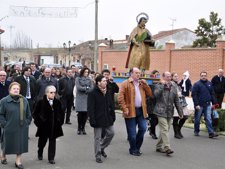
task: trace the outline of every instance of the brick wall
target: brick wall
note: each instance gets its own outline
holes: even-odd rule
[[[156,69],[161,73],[165,71],[176,72],[181,76],[187,69],[190,73],[190,77],[193,83],[199,79],[199,73],[203,70],[207,71],[209,79],[216,74],[218,69],[221,68],[225,69],[225,40],[218,40],[216,48],[201,48],[179,49],[175,49],[175,43],[171,42],[166,43],[166,47],[165,50],[150,50],[150,69],[148,73],[155,69]],[[102,70],[104,64],[108,64],[111,71],[113,66],[117,67],[116,68],[116,72],[126,72],[128,71],[125,67],[127,56],[127,51],[121,51],[109,50],[103,47],[99,48],[99,65],[98,70]]]

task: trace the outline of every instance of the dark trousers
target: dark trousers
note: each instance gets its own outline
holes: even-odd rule
[[[218,94],[219,93],[215,94],[217,101],[219,105],[219,108],[222,108],[222,104],[224,96],[224,93],[220,93]]]
[[[27,99],[28,101],[31,113],[32,114],[33,114],[34,104],[34,100],[32,99]]]
[[[39,156],[43,156],[43,151],[45,146],[47,142],[47,140],[49,140],[48,151],[48,160],[51,161],[49,160],[54,160],[56,149],[56,139],[54,138],[50,138],[43,136],[45,137],[39,137],[38,142],[38,154]]]
[[[179,128],[182,128],[185,122],[188,118],[188,116],[184,116],[181,120],[179,117],[173,117],[173,126],[179,126]]]
[[[66,97],[62,97],[61,100],[63,110],[66,114],[66,117],[65,122],[70,122],[71,110],[73,103],[73,96],[68,96]]]
[[[150,128],[150,132],[155,135],[156,135],[156,131],[155,133],[156,130],[156,127],[158,123],[158,119],[156,115],[154,114],[149,114],[149,118]]]
[[[84,130],[85,129],[85,125],[87,120],[87,112],[78,112],[78,130]]]

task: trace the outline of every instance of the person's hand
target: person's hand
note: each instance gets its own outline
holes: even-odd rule
[[[213,105],[212,105],[211,109],[214,110],[218,108],[219,108],[219,104],[215,104]]]
[[[147,84],[146,80],[142,79],[140,81],[140,85],[144,85],[143,84],[147,85]]]
[[[96,122],[93,120],[89,120],[90,122],[91,127],[96,127]]]
[[[178,97],[182,97],[182,93],[180,92],[178,92]]]
[[[113,82],[113,77],[110,76],[109,78],[109,82]]]
[[[219,104],[215,104],[215,108],[219,108]]]
[[[194,108],[196,108],[196,110],[200,110],[200,106],[198,105]]]
[[[129,112],[130,111],[127,111],[122,113],[127,116],[128,116]]]
[[[166,81],[165,80],[161,80],[160,83],[164,85],[166,84]]]

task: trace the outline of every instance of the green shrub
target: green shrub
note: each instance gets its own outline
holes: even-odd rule
[[[185,121],[188,123],[193,123],[194,121],[194,113],[190,115],[189,115],[188,119]]]
[[[219,118],[218,127],[215,129],[218,131],[225,131],[225,109],[219,109],[217,110],[219,114]]]
[[[188,119],[185,121],[188,123],[194,123],[194,113],[190,114],[192,115],[189,115]],[[201,117],[200,124],[201,124],[205,123],[204,119],[205,118]]]
[[[214,130],[218,132],[221,131],[225,131],[225,109],[217,109],[219,116],[218,124],[215,128],[214,126]],[[194,114],[193,114],[191,115],[190,115],[187,121],[187,123],[193,123],[194,121]],[[201,119],[201,123],[200,121],[201,124],[205,123],[203,116]]]

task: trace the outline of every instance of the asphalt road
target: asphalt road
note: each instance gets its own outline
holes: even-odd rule
[[[45,149],[43,161],[38,161],[37,156],[37,139],[35,136],[36,128],[33,123],[30,128],[29,153],[23,154],[23,164],[26,169],[151,169],[225,169],[225,137],[221,136],[215,139],[209,139],[207,133],[201,132],[199,137],[193,136],[193,129],[183,129],[183,134],[185,138],[181,140],[175,139],[173,137],[173,132],[170,133],[171,146],[175,153],[169,157],[164,154],[162,154],[155,152],[155,145],[157,141],[153,139],[146,133],[144,142],[142,148],[143,155],[139,157],[135,157],[128,154],[128,150],[129,146],[126,137],[127,137],[125,128],[124,121],[120,114],[117,114],[117,119],[115,123],[115,136],[110,146],[105,150],[109,157],[101,164],[95,163],[93,141],[93,130],[87,123],[87,135],[78,136],[76,133],[77,125],[75,112],[73,112],[72,119],[72,125],[63,125],[64,132],[64,136],[57,139],[57,150],[55,160],[57,164],[54,165],[49,164],[47,158],[47,146]],[[0,169],[9,169],[14,168],[15,155],[7,155],[8,163],[7,165],[0,164]]]

